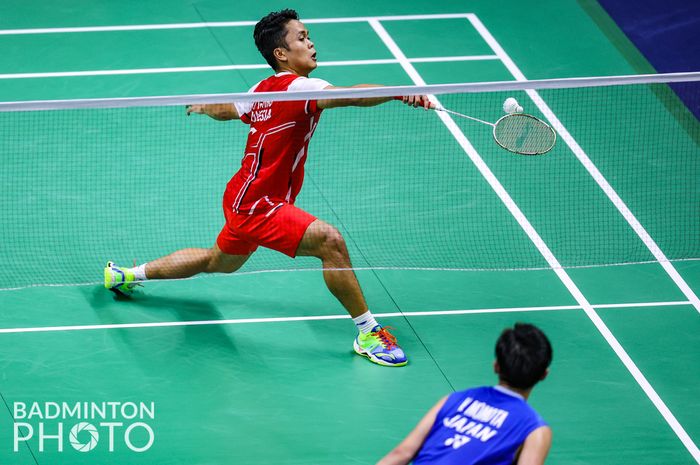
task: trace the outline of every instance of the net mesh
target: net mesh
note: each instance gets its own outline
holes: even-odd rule
[[[0,112],[0,150],[3,154],[0,205],[0,290],[36,285],[100,282],[102,266],[109,260],[128,265],[151,260],[183,248],[212,246],[224,222],[221,198],[228,179],[239,167],[249,127],[237,121],[219,122],[200,115],[185,117],[184,106],[152,106],[146,107]],[[541,157],[517,156],[495,145],[490,127],[462,119],[453,120],[564,267],[650,262],[655,259],[569,147],[575,140],[670,260],[700,258],[700,123],[669,86],[663,83],[538,90],[539,94],[571,135],[560,135],[552,151]],[[410,108],[394,101],[372,108],[342,108],[325,111],[310,146],[304,185],[296,205],[337,227],[344,236],[355,268],[381,268],[485,270],[547,268],[548,264],[436,112]],[[514,96],[530,115],[549,121],[525,90],[441,94],[435,91],[443,106],[495,123],[502,115],[502,101]],[[240,271],[293,270],[320,268],[318,259],[304,257],[293,259],[261,247]],[[696,97],[700,92],[700,82],[673,84]]]

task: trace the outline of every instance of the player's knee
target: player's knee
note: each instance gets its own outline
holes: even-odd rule
[[[325,234],[324,241],[324,248],[327,253],[334,254],[346,254],[346,246],[345,241],[341,233],[334,227],[329,227]]]
[[[234,272],[239,268],[236,264],[232,263],[218,263],[218,264],[216,268],[216,272],[229,274]]]
[[[222,253],[213,249],[209,251],[207,268],[207,272],[212,273],[232,273],[236,271],[240,266],[239,264],[231,260]]]

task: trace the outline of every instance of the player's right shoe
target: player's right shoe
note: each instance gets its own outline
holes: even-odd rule
[[[388,328],[384,328],[380,326],[376,326],[370,333],[360,333],[354,341],[353,346],[355,352],[359,355],[366,357],[374,363],[385,366],[399,367],[407,365],[407,359],[403,351],[398,345],[395,337],[389,332]]]
[[[133,272],[129,269],[116,266],[111,260],[104,269],[104,287],[118,295],[127,297],[131,295],[135,289],[139,284],[136,280]]]

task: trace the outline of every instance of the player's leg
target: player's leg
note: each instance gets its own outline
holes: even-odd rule
[[[131,268],[121,267],[109,262],[104,271],[105,287],[121,295],[129,295],[140,282],[155,279],[174,279],[187,278],[202,273],[231,273],[237,270],[247,261],[252,252],[236,255],[224,253],[216,243],[211,249],[197,248],[183,249],[150,262]]]
[[[183,249],[166,256],[150,262],[144,265],[144,271],[146,279],[172,279],[187,278],[202,273],[231,273],[237,270],[246,262],[250,255],[230,255],[222,252],[217,243],[211,249],[198,248]]]
[[[315,220],[306,231],[297,250],[297,255],[304,256],[313,256],[321,259],[323,266],[323,276],[328,288],[353,318],[359,317],[369,310],[352,267],[346,244],[340,232],[332,226],[320,220]]]
[[[187,278],[202,273],[231,273],[239,269],[256,249],[256,245],[239,237],[231,226],[227,222],[222,229],[213,247],[209,249],[199,248],[182,249],[171,254],[133,268],[117,267],[110,261],[104,271],[105,287],[121,295],[129,295],[139,283],[151,279],[174,279]]]
[[[407,362],[404,352],[398,345],[395,337],[385,328],[378,324],[368,308],[352,266],[350,258],[344,238],[336,228],[320,220],[316,220],[307,228],[297,250],[297,255],[318,257],[322,261],[324,279],[329,290],[336,297],[349,313],[358,328],[359,333],[353,344],[355,352],[370,359],[374,363],[386,366],[404,366]]]
[[[257,209],[254,215],[229,215],[228,220],[239,237],[249,242],[281,252],[291,257],[301,255],[318,257],[322,261],[324,278],[329,289],[351,315],[360,332],[354,343],[355,351],[376,363],[389,366],[402,366],[407,363],[403,352],[387,329],[380,326],[375,320],[368,308],[356,277],[351,268],[351,262],[345,242],[338,230],[291,204],[280,203],[268,205],[268,209]]]

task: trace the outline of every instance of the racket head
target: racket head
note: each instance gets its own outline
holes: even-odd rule
[[[548,125],[543,121],[531,115],[523,113],[515,113],[503,116],[494,124],[493,131],[493,137],[497,144],[503,148],[511,152],[524,155],[540,155],[549,152],[554,146],[556,142],[556,132]]]

